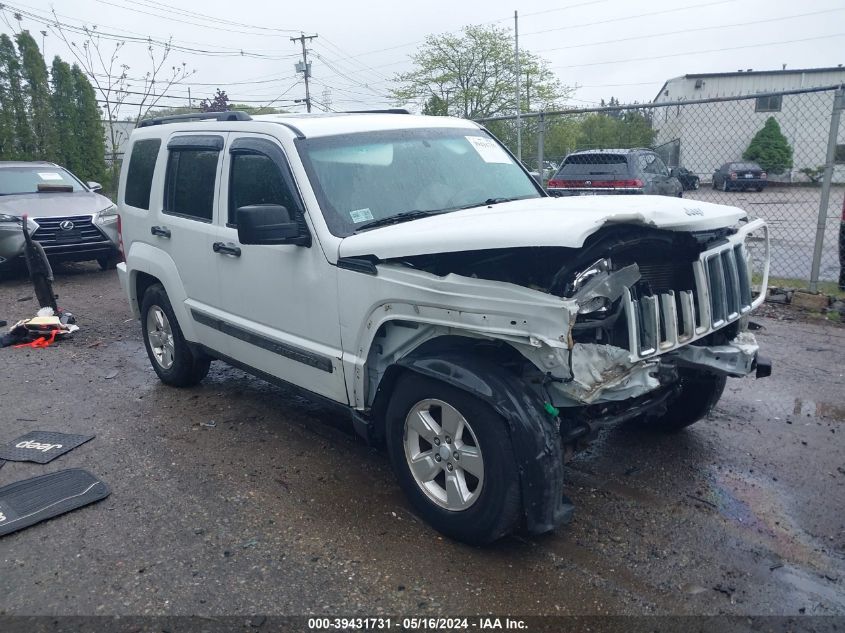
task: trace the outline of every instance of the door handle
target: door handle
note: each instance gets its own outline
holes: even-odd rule
[[[152,226],[150,230],[151,234],[169,239],[171,237],[171,233],[169,229],[165,227],[161,226]]]
[[[241,249],[237,246],[232,243],[214,242],[212,246],[214,252],[220,254],[230,255],[236,257],[241,257]]]

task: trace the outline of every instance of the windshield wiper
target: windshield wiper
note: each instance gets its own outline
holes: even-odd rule
[[[473,203],[459,207],[461,210],[466,209],[483,206],[513,201],[522,198],[512,197],[496,197],[494,198],[489,198],[482,202]]]
[[[360,231],[383,226],[395,224],[415,219],[439,214],[444,211],[439,210],[410,210],[387,217],[371,221],[360,226],[355,229],[356,233]]]

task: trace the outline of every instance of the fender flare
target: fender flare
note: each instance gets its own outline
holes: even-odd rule
[[[518,467],[526,530],[531,534],[545,533],[571,520],[574,507],[563,493],[564,477],[563,456],[559,426],[546,412],[541,401],[520,379],[489,359],[460,350],[448,352],[415,352],[398,360],[395,367],[441,381],[460,389],[486,402],[505,419]]]
[[[176,265],[168,253],[144,243],[136,242],[131,245],[126,261],[131,263],[128,287],[130,299],[134,303],[137,279],[137,273],[142,272],[156,278],[164,287],[180,327],[186,339],[193,342],[198,340],[195,333],[193,319],[189,316],[185,303],[187,296]]]

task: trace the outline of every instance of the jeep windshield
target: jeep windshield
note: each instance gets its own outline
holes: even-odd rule
[[[83,191],[84,189],[81,183],[64,169],[45,164],[44,166],[26,166],[4,167],[0,168],[0,195],[11,195],[37,193]]]
[[[303,140],[298,142],[300,153],[329,228],[335,236],[345,237],[359,230],[368,230],[396,222],[413,220],[421,217],[510,200],[540,197],[544,195],[536,183],[496,141],[479,129],[431,128],[360,133]]]

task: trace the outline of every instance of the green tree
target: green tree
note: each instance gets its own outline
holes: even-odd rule
[[[25,85],[24,92],[29,110],[29,119],[33,137],[33,142],[29,158],[39,160],[56,160],[56,139],[47,69],[42,55],[36,42],[29,32],[25,30],[15,35],[21,62],[20,73]]]
[[[432,116],[448,116],[448,102],[436,95],[432,95],[425,103],[422,114]]]
[[[56,156],[58,162],[69,169],[79,176],[83,165],[81,154],[81,145],[83,139],[79,125],[79,119],[76,101],[76,92],[71,67],[57,56],[53,60],[51,71],[53,120],[56,130],[57,149]]]
[[[20,62],[13,41],[5,34],[0,34],[0,79],[6,88],[6,102],[0,115],[6,121],[7,128],[11,126],[11,133],[5,142],[10,143],[9,147],[3,149],[3,157],[13,159],[31,158],[34,146],[33,134],[27,114],[27,107],[21,82],[21,75]]]
[[[201,112],[224,112],[229,110],[229,99],[227,93],[217,88],[214,96],[210,99],[205,98],[200,101],[199,107]]]
[[[743,155],[744,159],[756,162],[766,171],[773,174],[782,174],[793,166],[793,150],[788,141],[781,131],[780,127],[775,118],[770,116],[766,121],[762,129],[756,133]]]
[[[98,105],[95,91],[85,74],[78,65],[74,64],[71,70],[79,135],[79,151],[80,165],[76,174],[84,180],[92,180],[105,184],[106,176],[105,153],[105,132],[102,120],[102,114]],[[112,182],[110,187],[114,189],[116,182]]]
[[[419,51],[411,56],[414,66],[413,70],[396,76],[397,87],[391,91],[395,100],[401,105],[410,103],[436,105],[452,115],[471,119],[488,117],[516,111],[514,88],[516,77],[513,37],[509,31],[495,26],[467,26],[459,34],[429,35]],[[521,109],[548,109],[569,92],[562,86],[543,60],[524,50],[520,54],[520,76],[529,78],[530,93],[520,92]],[[432,102],[434,96],[439,100]]]

